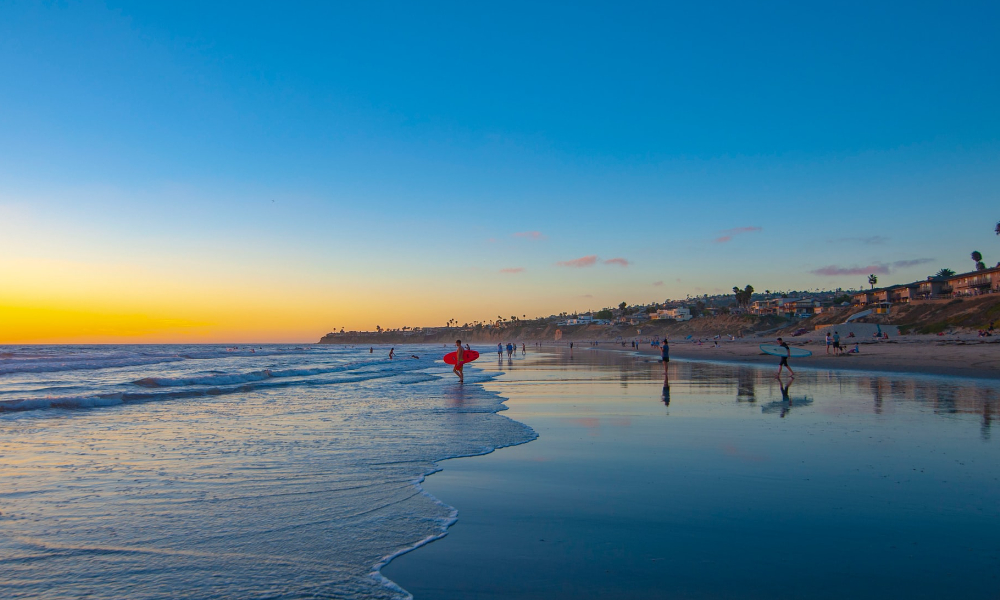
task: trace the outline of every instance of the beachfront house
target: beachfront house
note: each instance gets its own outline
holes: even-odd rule
[[[692,316],[689,308],[685,307],[660,309],[650,315],[651,320],[664,320],[685,321],[690,320]]]
[[[802,299],[797,299],[783,303],[781,307],[783,313],[788,317],[805,318],[809,317],[816,313],[821,304],[819,301],[811,298],[806,298]]]
[[[913,300],[921,299],[920,282],[913,283],[891,286],[888,288],[889,292],[889,302],[896,303],[908,303]]]
[[[923,299],[932,299],[950,295],[952,290],[947,277],[942,277],[930,276],[924,281],[919,282],[919,296]]]
[[[852,304],[859,306],[863,306],[872,303],[874,300],[874,290],[862,290],[864,291],[859,291],[852,294]]]
[[[956,275],[947,279],[947,283],[951,289],[952,296],[971,296],[980,294],[1000,291],[1000,267],[995,267],[981,271],[974,271]]]

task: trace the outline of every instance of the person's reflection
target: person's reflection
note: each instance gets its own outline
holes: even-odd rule
[[[789,379],[786,385],[784,384],[779,377],[779,386],[782,396],[782,402],[783,404],[780,413],[780,418],[784,418],[791,409],[793,402],[789,395],[789,390],[795,379]]]
[[[984,441],[988,441],[990,438],[990,433],[993,409],[992,403],[986,402],[983,408],[981,430],[981,437]]]
[[[667,376],[665,375],[662,389],[661,398],[665,406],[669,407],[670,403],[670,391],[669,380]]]
[[[755,391],[755,380],[756,374],[753,369],[745,368],[739,368],[737,375],[738,381],[737,402],[756,402]]]

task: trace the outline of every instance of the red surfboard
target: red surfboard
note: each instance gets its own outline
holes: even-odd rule
[[[464,350],[463,355],[463,364],[474,361],[479,358],[479,352],[472,350]],[[453,365],[457,363],[457,352],[451,352],[443,357],[444,362],[447,364]]]

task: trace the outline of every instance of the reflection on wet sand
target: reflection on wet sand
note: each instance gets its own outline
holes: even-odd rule
[[[793,406],[797,409],[812,405],[817,398],[848,395],[870,398],[870,410],[877,415],[884,414],[893,403],[907,402],[920,404],[943,416],[975,413],[981,417],[980,437],[989,439],[991,426],[1000,396],[1000,386],[988,380],[941,377],[925,377],[900,374],[871,374],[854,371],[801,371],[795,379],[795,393],[786,398],[787,391],[769,368],[721,363],[703,363],[675,360],[670,363],[669,378],[675,387],[687,392],[733,394],[738,403],[751,404],[763,401],[762,411],[785,416]],[[630,382],[646,382],[663,378],[660,361],[652,357],[599,349],[585,349],[574,358],[568,351],[549,352],[534,358],[532,368],[557,368],[572,365],[575,371],[588,370],[605,375],[613,372],[621,388],[627,388]],[[666,394],[661,400],[669,396],[669,387],[664,379]]]

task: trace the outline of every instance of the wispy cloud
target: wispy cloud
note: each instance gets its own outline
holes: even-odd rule
[[[556,262],[557,266],[577,268],[589,267],[595,265],[598,259],[597,255],[590,255],[566,261],[562,261]]]
[[[878,235],[871,236],[862,236],[846,237],[828,240],[829,243],[850,243],[854,242],[869,245],[882,245],[889,241],[889,237]]]
[[[721,235],[713,240],[714,243],[726,243],[732,240],[735,236],[740,235],[745,233],[758,232],[762,230],[762,228],[758,226],[745,226],[724,230],[719,232]]]
[[[602,261],[607,265],[617,265],[622,267],[626,267],[630,264],[628,260],[624,258],[619,257],[613,258]]]
[[[926,264],[934,262],[934,259],[926,258],[921,258],[917,259],[905,260],[896,261],[891,264],[893,269],[899,269]]]
[[[545,235],[538,231],[526,231],[524,232],[517,232],[512,234],[512,237],[518,238],[522,238],[532,240],[541,240],[546,239]]]
[[[889,263],[876,263],[861,267],[861,266],[846,267],[834,265],[827,266],[812,270],[811,273],[822,276],[852,276],[857,275],[880,274],[886,275],[895,270],[932,263],[935,259],[925,258],[920,258],[916,259],[900,260]]]
[[[663,286],[665,282],[661,281],[657,281],[652,284],[654,286]]]
[[[526,270],[522,267],[513,267],[511,268],[504,268],[500,269],[500,273],[510,274],[514,274],[523,272]]]
[[[847,276],[877,274],[889,274],[889,268],[885,265],[870,265],[862,267],[844,267],[833,265],[827,266],[812,270],[811,273],[822,276]]]

